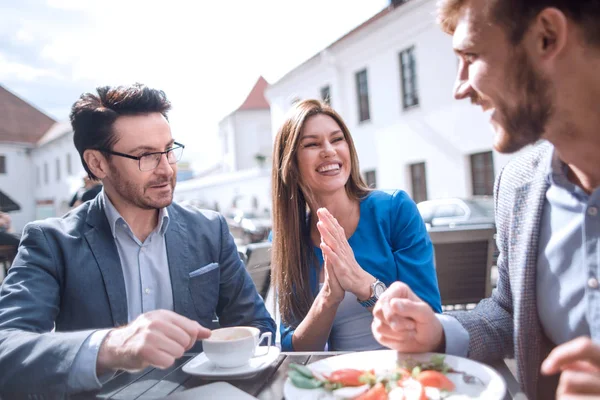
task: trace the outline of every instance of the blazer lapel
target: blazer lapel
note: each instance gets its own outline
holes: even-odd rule
[[[194,310],[191,297],[189,290],[189,267],[192,263],[190,258],[188,238],[181,223],[176,211],[173,207],[169,207],[168,211],[170,220],[165,236],[166,246],[173,296],[173,302],[174,312],[195,320],[194,314]]]
[[[510,274],[515,318],[514,322],[515,340],[515,356],[517,360],[519,382],[523,383],[527,394],[533,394],[537,392],[543,337],[537,309],[536,286],[536,276],[539,235],[540,226],[545,197],[548,186],[545,166],[549,164],[549,157],[553,156],[550,150],[545,157],[540,157],[532,167],[534,173],[531,180],[516,189],[509,243],[509,263],[511,270]]]
[[[104,205],[103,196],[97,196],[90,207],[86,221],[91,228],[84,234],[102,275],[110,306],[114,326],[121,326],[128,323],[128,313],[126,297],[126,292],[121,263],[116,246],[104,209]]]

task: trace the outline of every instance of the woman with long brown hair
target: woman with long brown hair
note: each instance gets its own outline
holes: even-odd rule
[[[283,351],[323,350],[327,343],[329,350],[363,350],[381,348],[371,333],[372,308],[381,293],[393,282],[399,280],[406,283],[437,312],[441,312],[441,303],[433,261],[433,249],[424,224],[413,201],[402,190],[390,194],[368,188],[361,177],[357,155],[351,135],[341,117],[329,106],[317,100],[305,100],[294,105],[275,138],[272,178],[273,208],[273,237],[272,282],[277,294],[281,318],[281,342]]]

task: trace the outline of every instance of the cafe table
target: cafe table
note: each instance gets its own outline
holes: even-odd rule
[[[120,372],[103,385],[102,389],[97,392],[83,393],[71,398],[76,399],[119,399],[123,400],[138,399],[160,399],[175,393],[211,383],[216,381],[203,379],[183,372],[182,367],[197,354],[187,353],[171,367],[164,370],[151,368],[135,373]],[[309,364],[330,357],[346,353],[342,352],[283,352],[271,365],[251,378],[236,380],[223,380],[235,386],[245,392],[262,400],[280,400],[284,398],[283,391],[290,363]],[[504,399],[525,399],[522,395],[517,396],[518,384],[504,362],[489,365],[500,373],[507,383],[507,395]]]

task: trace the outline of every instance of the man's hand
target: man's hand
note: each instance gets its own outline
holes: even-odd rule
[[[561,373],[559,384],[556,395],[557,399],[565,400],[570,399],[600,399],[600,344],[594,342],[588,337],[580,337],[556,347],[549,355],[543,363],[541,368],[541,372],[546,375],[552,375],[557,373]]]
[[[97,375],[101,375],[109,370],[126,370],[131,371],[143,369],[152,366],[164,369],[169,367],[199,340],[209,338],[211,331],[196,322],[168,310],[156,310],[141,315],[128,325],[111,330],[107,335],[100,348],[97,361]]]
[[[438,350],[444,345],[444,336],[443,327],[428,304],[424,302],[415,295],[407,285],[401,282],[394,282],[384,293],[377,302],[373,311],[374,319],[372,325],[373,333],[378,342],[387,347],[403,352],[426,352]]]

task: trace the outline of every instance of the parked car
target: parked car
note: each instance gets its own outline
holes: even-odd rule
[[[451,228],[464,225],[483,225],[490,224],[495,225],[494,214],[494,203],[492,197],[483,196],[465,199],[457,198],[449,198],[423,201],[418,203],[417,206],[422,217],[428,228],[437,227],[447,227]]]
[[[244,243],[253,243],[266,240],[272,227],[272,222],[269,214],[267,213],[262,214],[252,211],[247,211],[236,209],[224,214],[231,232],[236,237],[242,239]]]

